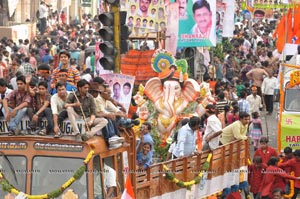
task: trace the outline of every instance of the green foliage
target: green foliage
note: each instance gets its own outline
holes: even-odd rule
[[[212,56],[216,56],[221,60],[225,59],[224,58],[223,50],[233,50],[234,47],[233,46],[230,42],[228,38],[223,38],[222,41],[222,43],[219,43],[215,46],[217,47],[212,47],[210,51],[212,55]]]
[[[198,103],[195,101],[191,102],[190,102],[187,107],[183,110],[181,114],[186,115],[184,114],[188,114],[195,113]]]
[[[159,158],[159,162],[161,162],[165,161],[167,156],[169,145],[162,143],[162,140],[160,135],[156,128],[152,128],[151,133],[151,135],[154,141],[154,150],[155,156]]]

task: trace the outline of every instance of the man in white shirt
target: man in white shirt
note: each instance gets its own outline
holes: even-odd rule
[[[219,141],[220,135],[222,131],[222,126],[221,122],[217,116],[215,115],[216,109],[214,105],[210,104],[209,103],[206,107],[206,115],[208,116],[207,120],[207,124],[205,130],[203,138],[202,151],[208,150],[212,150],[216,149],[219,145]],[[218,136],[213,136],[214,134],[218,134]]]
[[[183,158],[181,157],[192,155],[195,151],[196,153],[196,130],[198,129],[201,122],[199,117],[194,116],[192,117],[191,117],[189,122],[185,125],[179,129],[178,134],[178,138],[177,145],[173,153],[174,154],[174,158]]]
[[[8,88],[7,87],[6,81],[2,78],[0,78],[0,94],[1,94],[0,98],[1,96],[0,101],[0,117],[4,117],[4,112],[3,114],[4,109],[2,103],[2,101],[8,94],[12,92],[12,90]]]
[[[67,92],[66,88],[66,84],[65,84],[62,82],[58,82],[56,85],[56,87],[57,93],[52,96],[51,99],[50,104],[51,102],[51,108],[53,116],[54,128],[55,137],[60,137],[62,132],[61,131],[63,121],[68,117],[68,115],[66,109],[64,109],[64,105],[67,99],[69,93]]]
[[[273,75],[272,71],[269,70],[268,73],[268,77],[264,78],[261,88],[262,90],[262,94],[264,99],[265,107],[266,105],[266,110],[268,113],[268,115],[271,115],[273,111],[273,101],[274,89],[276,88],[276,84],[277,80]]]
[[[46,29],[46,25],[47,21],[46,23],[47,13],[47,9],[46,5],[44,1],[41,1],[39,8],[39,12],[40,26],[40,34],[43,35]]]
[[[258,112],[258,114],[260,110],[258,109],[262,108],[262,103],[261,98],[258,94],[257,96],[257,88],[256,86],[252,86],[251,89],[252,94],[248,96],[247,97],[246,99],[249,103],[250,107],[250,113],[252,114],[254,112]]]

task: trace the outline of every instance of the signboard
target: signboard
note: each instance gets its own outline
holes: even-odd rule
[[[187,1],[187,3],[183,4],[179,2],[179,28],[178,47],[194,47],[215,46],[216,44],[216,0],[211,1],[205,0],[195,0],[193,1]]]
[[[282,113],[281,126],[281,137],[280,135],[281,147],[282,149],[286,147],[290,147],[294,149],[294,150],[299,149],[300,149],[300,133],[299,135],[300,127],[300,114],[294,114],[286,113]]]
[[[283,150],[286,147],[291,147],[293,150],[300,149],[300,136],[299,132],[300,128],[300,90],[298,78],[300,67],[298,66],[286,64],[281,64],[280,67],[280,111],[281,109],[280,115],[280,119],[278,129],[278,146],[279,150]]]
[[[81,0],[81,6],[84,7],[91,7],[91,2],[92,4],[91,0]]]
[[[6,141],[8,142],[0,142],[0,150],[24,150],[28,148],[28,144],[25,142],[12,142]]]
[[[82,152],[83,150],[83,146],[78,144],[79,145],[73,144],[66,144],[54,143],[36,142],[33,147],[34,147],[35,150],[40,150],[55,151],[59,151],[76,152]]]
[[[64,120],[62,128],[63,133],[68,134],[72,133],[73,131],[72,126],[69,120]],[[21,121],[21,122],[18,127],[21,131],[22,131],[26,130],[29,126],[30,121],[28,117],[24,117]],[[8,132],[7,123],[7,122],[4,118],[0,118],[0,134],[2,134]],[[85,133],[85,125],[83,120],[77,120],[77,124],[80,132],[83,134]],[[46,118],[43,118],[41,122],[40,128],[44,128],[47,126],[47,122]]]

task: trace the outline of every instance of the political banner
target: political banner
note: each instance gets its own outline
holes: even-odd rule
[[[134,76],[119,74],[102,74],[104,75],[100,75],[109,85],[109,86],[111,89],[112,93],[111,97],[118,102],[123,105],[127,112],[128,114],[129,107],[131,102],[132,92],[133,90],[135,77]]]
[[[170,52],[175,56],[176,54],[177,45],[178,37],[178,30],[179,26],[178,22],[179,18],[179,5],[176,1],[176,3],[171,3],[166,6],[167,16],[167,29],[166,36],[167,36],[165,49]]]
[[[225,37],[233,37],[234,27],[235,29],[234,21],[235,5],[235,1],[233,0],[223,0],[223,4],[224,2],[226,5],[226,10],[223,22],[223,29],[222,36]]]
[[[206,0],[195,0],[191,1],[179,1],[179,24],[178,43],[178,47],[201,47],[208,46],[208,47],[216,45],[216,32],[215,34],[216,26],[216,1],[214,0],[210,1]]]
[[[223,26],[223,24],[226,8],[226,4],[218,1],[217,4],[216,21],[216,29],[217,43],[222,43]]]
[[[121,6],[120,6],[122,11],[127,11],[127,17],[126,24],[132,29],[132,33],[133,35],[137,35],[152,32],[164,31],[166,30],[166,26],[165,9],[164,0],[140,0],[124,1],[125,0],[121,1]]]

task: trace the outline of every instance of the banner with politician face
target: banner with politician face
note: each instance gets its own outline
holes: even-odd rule
[[[179,0],[179,23],[178,46],[181,47],[186,47],[215,46],[216,44],[216,1],[214,0]]]
[[[164,0],[122,0],[120,6],[122,11],[127,11],[127,18],[126,22],[128,26],[132,28],[132,33],[133,35],[137,35],[151,32],[166,31],[166,27],[165,8]]]

